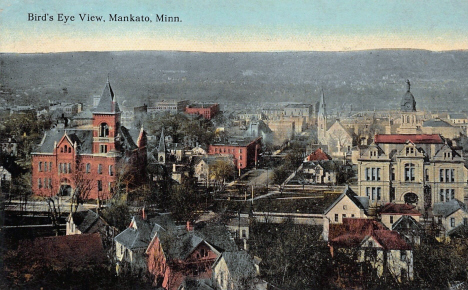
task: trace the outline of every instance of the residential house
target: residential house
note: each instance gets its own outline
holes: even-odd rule
[[[394,224],[403,216],[411,216],[416,222],[420,222],[420,219],[422,214],[418,211],[414,205],[408,204],[402,204],[388,203],[382,207],[379,211],[380,217],[381,217],[381,221],[387,228],[392,229]]]
[[[317,161],[332,160],[332,159],[327,153],[322,150],[322,148],[319,148],[317,149],[306,157],[306,161]]]
[[[256,266],[254,261],[246,251],[238,251],[230,252],[226,251],[221,254],[212,265],[213,273],[212,277],[214,289],[225,290],[248,289],[267,289],[267,283],[257,278],[259,274],[256,270]]]
[[[117,263],[117,273],[127,270],[134,274],[141,276],[147,272],[147,266],[145,252],[151,240],[151,230],[153,225],[151,221],[147,221],[138,216],[134,216],[128,228],[123,231],[114,238],[116,251],[115,252]]]
[[[2,191],[3,192],[9,192],[9,188],[11,184],[12,177],[10,172],[5,168],[2,166],[0,166],[0,187]],[[8,188],[8,191],[6,191],[4,190]]]
[[[224,252],[229,251],[237,251],[237,247],[226,228],[219,224],[201,222],[194,225],[188,222],[186,227],[166,226],[156,225],[153,229],[152,239],[146,250],[146,254],[148,257],[148,269],[153,278],[153,285],[169,290],[179,289],[178,287],[188,278],[193,280],[208,279],[212,277],[212,267],[217,258]]]
[[[424,226],[419,222],[414,219],[412,215],[402,215],[396,222],[392,224],[391,230],[398,232],[410,245],[420,245],[422,238],[426,237]]]
[[[342,224],[346,218],[365,218],[369,217],[369,203],[368,198],[359,196],[352,190],[347,185],[342,194],[324,211],[323,226],[323,231],[322,235],[324,240],[327,241],[329,240],[330,227],[335,224]]]
[[[337,184],[337,178],[338,172],[342,164],[338,164],[331,160],[327,161],[303,162],[302,173],[295,175],[299,178],[303,178],[303,182],[307,184]]]
[[[217,164],[222,163],[226,164],[230,166],[234,169],[233,157],[224,155],[216,154],[218,155],[198,156],[194,157],[192,160],[194,163],[194,175],[198,180],[199,183],[203,183],[204,185],[209,186],[215,181],[214,171],[214,167]]]
[[[397,232],[386,229],[384,225],[374,220],[368,219],[359,219],[345,218],[342,224],[335,224],[330,227],[330,232],[329,245],[332,257],[336,258],[341,255],[345,255],[355,262],[346,266],[354,268],[353,273],[360,273],[357,275],[363,275],[360,270],[367,266],[374,270],[379,277],[389,274],[395,278],[400,282],[413,279],[413,252],[409,245]],[[337,261],[338,267],[342,266],[339,259]],[[364,274],[369,276],[369,273]]]
[[[434,204],[432,209],[432,213],[437,223],[440,227],[441,231],[439,237],[443,238],[450,235],[457,227],[462,226],[468,224],[468,208],[466,204],[457,199],[453,199],[446,202],[439,202]]]

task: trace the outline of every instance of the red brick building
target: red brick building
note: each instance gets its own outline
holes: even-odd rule
[[[188,114],[194,114],[201,115],[204,119],[211,120],[215,115],[219,113],[219,104],[215,103],[216,104],[194,104],[190,105],[185,108],[185,112]]]
[[[42,196],[71,195],[73,191],[77,189],[89,192],[85,199],[106,199],[110,197],[116,177],[116,173],[118,164],[129,163],[139,166],[146,166],[146,135],[143,130],[131,132],[121,125],[120,117],[121,113],[113,91],[108,80],[107,81],[98,105],[93,114],[93,130],[73,129],[54,129],[46,132],[36,151],[32,153],[32,190],[34,194]],[[133,137],[137,140],[135,143]]]
[[[232,155],[237,169],[244,169],[252,166],[256,166],[258,161],[258,157],[261,149],[261,137],[260,137],[253,140],[249,139],[237,140],[236,141],[224,144],[217,144],[209,145],[208,152],[209,155],[216,154],[223,154]]]

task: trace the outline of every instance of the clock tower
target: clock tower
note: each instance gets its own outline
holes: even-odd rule
[[[406,80],[406,90],[407,90],[400,103],[400,107],[402,112],[416,112],[416,102],[414,98],[414,97],[410,91],[410,81],[408,80]]]
[[[415,99],[413,95],[410,91],[410,81],[406,79],[406,92],[403,97],[400,103],[401,119],[401,123],[400,128],[396,129],[398,134],[418,134],[422,133],[421,130],[421,115],[416,110],[416,103]]]

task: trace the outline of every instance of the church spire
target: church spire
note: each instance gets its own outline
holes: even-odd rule
[[[159,141],[158,152],[166,152],[165,139],[164,132],[164,128],[162,128],[161,136]]]
[[[317,113],[321,116],[325,116],[326,114],[326,106],[324,98],[324,94],[323,89],[321,91],[321,95],[319,107],[319,112]]]

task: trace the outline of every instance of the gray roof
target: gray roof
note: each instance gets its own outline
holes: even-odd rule
[[[466,119],[466,115],[462,113],[452,113],[448,115],[449,119]]]
[[[424,122],[423,122],[422,126],[425,127],[453,127],[452,125],[447,122],[442,120],[438,118],[434,118],[436,119],[431,119]]]
[[[151,229],[150,225],[151,221],[146,221],[141,219],[140,217],[134,216],[131,223],[136,223],[136,228],[130,227],[126,229],[121,233],[115,237],[115,241],[120,243],[125,247],[131,250],[141,248],[146,248],[150,241]]]
[[[245,278],[254,277],[256,273],[256,269],[255,267],[254,260],[249,256],[247,252],[243,251],[235,251],[233,252],[223,252],[221,256],[215,262],[212,267],[214,268],[220,260],[224,259],[230,274],[231,278]]]
[[[367,197],[359,197],[354,191],[350,189],[348,185],[346,185],[346,187],[343,192],[333,203],[333,204],[328,207],[324,212],[324,214],[326,214],[340,201],[346,196],[348,196],[353,203],[355,203],[357,207],[367,212],[367,210],[369,206],[369,202]]]
[[[72,118],[74,119],[91,119],[93,118],[93,114],[92,114],[91,110],[88,109],[88,110],[83,111],[77,114]]]
[[[94,112],[95,113],[115,113],[120,112],[120,109],[116,100],[115,101],[115,96],[113,91],[110,85],[109,81],[107,81],[104,89],[101,96],[99,103]]]
[[[33,153],[53,153],[55,142],[59,142],[64,135],[66,133],[71,142],[72,146],[76,141],[78,148],[78,152],[81,154],[93,154],[93,130],[79,129],[53,129],[46,132],[41,142]],[[124,127],[120,126],[119,134],[121,138],[120,142],[123,150],[133,150],[137,148],[137,146],[134,141],[128,130]]]
[[[222,225],[207,223],[197,223],[193,231],[188,231],[185,229],[177,229],[173,228],[157,232],[158,239],[160,238],[162,246],[168,258],[184,260],[200,244],[204,243],[213,248],[213,250],[220,252],[227,251],[236,251],[237,247],[226,227]]]
[[[91,210],[86,211],[76,212],[71,216],[75,225],[80,231],[82,233],[86,233],[100,218],[100,216],[96,213]]]
[[[55,142],[59,142],[66,132],[73,145],[76,140],[80,153],[92,153],[93,134],[93,130],[69,129],[53,129],[46,132],[44,138],[36,149],[35,153],[52,153],[54,149]]]
[[[436,216],[443,216],[444,218],[449,216],[460,209],[466,212],[467,212],[467,206],[462,202],[456,199],[454,199],[447,202],[434,203],[433,208],[433,214]]]

